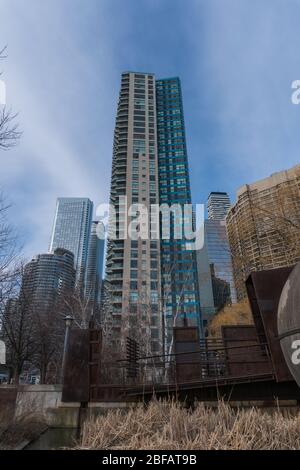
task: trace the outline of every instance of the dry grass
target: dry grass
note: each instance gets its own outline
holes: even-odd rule
[[[253,325],[253,319],[251,309],[247,298],[239,303],[224,307],[218,314],[214,316],[209,326],[209,333],[211,337],[221,336],[221,327],[228,325]]]
[[[146,409],[142,406],[126,411],[110,411],[105,415],[89,421],[84,425],[80,449],[159,450],[227,450],[234,449],[238,450],[271,449],[300,449],[300,413],[296,416],[284,416],[278,411],[270,414],[254,408],[234,410],[226,404],[220,402],[217,409],[210,409],[201,404],[192,412],[173,402],[160,402],[154,401]]]

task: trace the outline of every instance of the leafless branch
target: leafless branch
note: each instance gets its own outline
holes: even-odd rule
[[[0,107],[0,149],[4,150],[8,150],[15,146],[18,142],[22,134],[22,133],[19,129],[18,123],[16,122],[17,114],[12,113],[12,111],[8,109],[5,106],[1,109]],[[0,60],[3,60],[7,58],[7,46],[4,46],[0,51]],[[0,76],[3,74],[0,70]]]
[[[11,110],[7,110],[5,106],[0,112],[0,149],[4,150],[8,150],[17,145],[18,142],[21,137],[22,133],[19,129],[19,125],[15,121],[17,117],[17,114],[12,114]]]
[[[6,53],[7,49],[7,45],[3,47],[0,51],[0,60],[6,59],[7,57]]]

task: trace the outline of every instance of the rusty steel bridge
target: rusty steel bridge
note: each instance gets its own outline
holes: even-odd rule
[[[300,402],[300,391],[288,368],[281,349],[277,328],[277,312],[280,294],[293,268],[284,268],[276,270],[252,273],[246,284],[254,321],[254,326],[223,326],[221,338],[199,338],[198,329],[193,327],[174,327],[174,350],[172,354],[149,356],[143,355],[140,345],[128,337],[126,357],[114,362],[104,362],[101,357],[102,341],[101,331],[96,329],[71,331],[63,391],[63,402],[92,402],[149,401],[153,397],[172,397],[189,402],[196,400],[213,401],[223,398],[227,400],[259,400],[266,403],[276,400],[296,400]]]

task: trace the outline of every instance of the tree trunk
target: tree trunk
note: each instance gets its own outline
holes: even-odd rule
[[[19,372],[18,368],[16,368],[13,373],[13,378],[12,378],[14,386],[15,385],[19,385],[20,376],[20,372]]]

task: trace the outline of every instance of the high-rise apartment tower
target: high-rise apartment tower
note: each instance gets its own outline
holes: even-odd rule
[[[152,205],[164,204],[170,206],[175,203],[180,207],[191,203],[191,198],[187,157],[184,120],[180,80],[176,78],[156,81],[154,74],[128,72],[123,74],[115,130],[110,203],[116,208],[116,235],[109,240],[107,253],[105,293],[107,304],[112,306],[112,324],[117,336],[134,335],[136,339],[145,344],[144,338],[150,338],[152,352],[158,352],[172,344],[172,334],[173,326],[184,325],[194,325],[201,326],[196,260],[195,253],[188,249],[191,241],[175,237],[174,233],[183,228],[183,220],[178,224],[178,220],[171,215],[170,234],[169,239],[162,239],[158,232],[163,230],[162,217],[152,217]],[[137,227],[141,235],[138,239],[128,236],[128,227],[136,218],[137,213],[141,216]],[[137,207],[137,212],[131,205],[141,204],[149,210],[148,216],[141,217],[142,208]],[[152,221],[147,236],[143,236],[144,230]],[[113,225],[114,218],[110,219],[110,229]]]
[[[220,220],[224,220],[231,206],[229,195],[225,192],[211,192],[208,198],[207,204],[208,214],[208,219]]]
[[[147,227],[149,221],[147,217],[128,234],[128,227],[139,215],[139,204],[149,209],[151,204],[159,204],[157,145],[156,105],[155,94],[155,76],[150,73],[139,73],[129,72],[123,73],[115,128],[110,202],[116,209],[116,225],[115,236],[111,237],[108,243],[106,270],[106,290],[105,295],[111,308],[112,323],[116,338],[121,340],[130,335],[141,342],[147,351],[160,352],[162,348],[162,318],[160,304],[160,247],[159,240],[151,240],[149,236],[137,237],[137,233]],[[110,219],[110,228],[114,225]]]
[[[26,299],[30,299],[30,304],[35,305],[41,309],[53,307],[61,295],[70,294],[74,288],[75,282],[74,255],[66,249],[57,248],[51,253],[40,254],[34,257],[30,262],[26,264],[22,281],[22,292]]]

